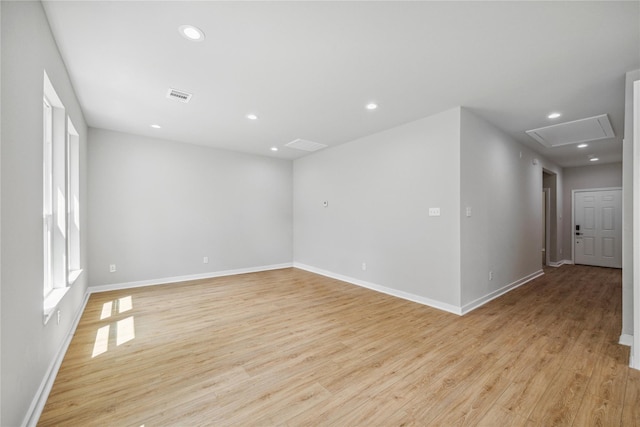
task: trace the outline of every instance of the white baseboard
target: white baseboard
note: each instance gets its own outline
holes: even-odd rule
[[[158,285],[211,278],[266,271],[293,267],[293,263],[283,263],[279,264],[221,271],[190,275],[170,277],[139,281],[128,282],[94,286],[89,286],[88,291],[94,293],[134,288],[141,287]]]
[[[80,309],[77,313],[71,327],[56,356],[48,368],[44,377],[28,410],[22,425],[31,427],[36,425],[40,417],[52,388],[56,377],[78,325],[87,304],[89,297],[89,291],[85,292],[83,302]]]
[[[293,267],[332,278],[363,287],[397,297],[415,302],[458,315],[464,315],[496,298],[545,274],[542,270],[537,271],[506,286],[461,307],[445,303],[402,291],[336,273],[300,263],[294,262]]]
[[[561,267],[562,265],[569,264],[573,264],[573,261],[564,259],[566,260],[562,260],[555,262],[551,262],[546,266],[553,267]]]
[[[632,347],[633,343],[633,335],[627,334],[621,334],[619,338],[619,344],[627,346]]]
[[[504,294],[533,280],[545,274],[544,273],[543,270],[539,270],[524,277],[488,294],[469,303],[464,305],[461,310],[463,315],[468,313],[473,310]]]
[[[459,315],[462,315],[460,308],[456,306],[406,292],[376,284],[362,280],[339,274],[297,262],[293,262],[293,267],[331,278],[383,293],[389,295],[400,298]]]

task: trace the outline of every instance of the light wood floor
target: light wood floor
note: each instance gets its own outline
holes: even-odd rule
[[[316,426],[471,425],[496,426],[518,425],[629,426],[640,425],[640,371],[628,369],[629,348],[617,344],[621,322],[621,270],[564,265],[462,317],[295,269],[290,269],[92,295],[60,370],[39,425],[122,426],[260,425]]]

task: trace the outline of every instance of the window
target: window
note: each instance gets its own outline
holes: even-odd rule
[[[82,271],[80,261],[80,230],[79,135],[70,119],[66,115],[65,110],[45,71],[44,75],[43,96],[43,260],[44,264],[43,291],[44,300],[43,309],[46,323],[53,313],[57,305],[67,291],[69,286],[75,281]]]
[[[67,193],[68,197],[67,214],[67,231],[68,235],[67,240],[68,266],[68,284],[70,285],[75,281],[82,271],[80,261],[80,203],[79,199],[80,191],[79,150],[79,136],[70,119],[67,119]]]
[[[43,108],[44,112],[43,117],[43,189],[43,223],[44,245],[44,294],[45,298],[53,289],[53,270],[52,255],[53,237],[52,228],[53,224],[52,191],[53,186],[52,181],[52,165],[53,161],[52,150],[52,128],[53,114],[51,105],[46,96],[43,99]]]

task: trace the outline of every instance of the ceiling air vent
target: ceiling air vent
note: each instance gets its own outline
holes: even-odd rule
[[[597,116],[558,124],[526,131],[527,134],[546,147],[551,148],[566,145],[611,138],[615,136],[607,114]]]
[[[285,144],[285,146],[296,149],[304,151],[311,152],[319,150],[323,148],[327,147],[327,145],[307,140],[301,139],[297,139]]]
[[[172,88],[170,88],[167,93],[167,98],[176,100],[183,103],[187,103],[191,100],[192,94],[182,91],[177,90]]]

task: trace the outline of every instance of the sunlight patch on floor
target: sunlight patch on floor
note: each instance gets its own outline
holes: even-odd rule
[[[118,313],[123,313],[132,309],[133,307],[132,301],[132,297],[131,296],[127,296],[127,297],[120,298],[118,301]]]
[[[113,303],[111,300],[110,302],[104,303],[103,306],[100,318],[100,320],[103,320],[111,316],[112,311]]]
[[[129,341],[133,340],[135,337],[134,316],[131,316],[117,322],[117,330],[116,345],[118,346]]]
[[[98,329],[92,355],[92,359],[93,358],[101,354],[106,352],[108,348],[108,341],[109,337],[110,325],[106,325]]]

